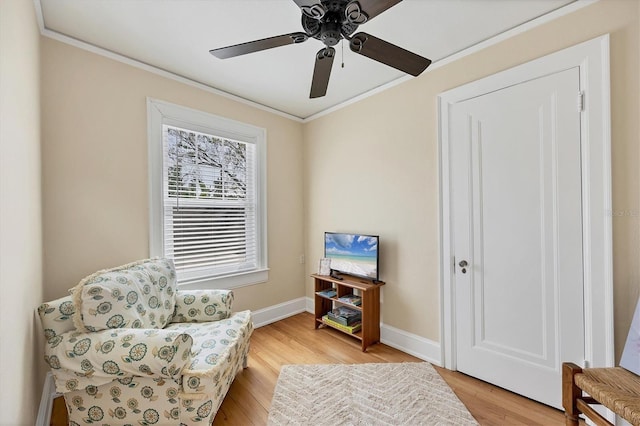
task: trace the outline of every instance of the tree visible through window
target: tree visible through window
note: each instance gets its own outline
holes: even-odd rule
[[[173,258],[179,272],[192,278],[202,274],[215,275],[254,269],[257,265],[256,249],[255,180],[253,170],[255,145],[166,125],[163,126],[165,158],[165,254]]]
[[[170,197],[226,199],[246,199],[247,151],[247,144],[169,126],[165,126],[167,137],[167,153],[169,165],[168,172],[168,189]]]

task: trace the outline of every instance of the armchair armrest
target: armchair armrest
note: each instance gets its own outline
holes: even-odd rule
[[[45,346],[45,360],[51,368],[55,379],[58,392],[67,392],[84,388],[90,385],[97,386],[118,379],[125,380],[133,376],[156,376],[160,378],[176,378],[182,374],[182,370],[190,365],[193,340],[190,335],[177,331],[158,329],[113,329],[87,333],[74,331],[60,335],[61,339],[50,339]]]
[[[206,289],[202,290],[180,290],[176,292],[176,306],[171,323],[204,322],[217,321],[225,319],[231,315],[231,311],[234,295],[231,290],[211,289]]]

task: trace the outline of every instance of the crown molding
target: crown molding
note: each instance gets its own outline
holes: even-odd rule
[[[301,123],[307,123],[332,113],[398,85],[410,80],[415,77],[406,75],[372,89],[364,93],[307,117],[299,117],[241,97],[166,70],[91,44],[59,32],[46,28],[42,11],[41,0],[34,0],[36,16],[41,35],[55,40],[123,63],[216,95]],[[532,29],[595,3],[601,0],[577,0],[569,4],[537,18],[531,20],[502,33],[434,62],[423,74],[424,75],[448,64]]]
[[[250,100],[241,97],[166,70],[137,60],[86,42],[56,31],[46,28],[45,24],[40,0],[33,0],[35,5],[36,17],[39,27],[41,35],[86,51],[144,70],[163,77],[240,103],[298,122],[302,122],[303,118],[296,116]]]

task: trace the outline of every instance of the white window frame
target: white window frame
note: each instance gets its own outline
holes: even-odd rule
[[[266,213],[266,129],[189,108],[147,97],[148,139],[149,181],[149,250],[152,257],[165,255],[164,247],[163,170],[163,125],[169,125],[255,145],[256,169],[256,233],[258,238],[257,249],[257,267],[250,271],[215,276],[192,278],[178,277],[178,284],[181,289],[196,289],[217,288],[230,289],[268,281]]]

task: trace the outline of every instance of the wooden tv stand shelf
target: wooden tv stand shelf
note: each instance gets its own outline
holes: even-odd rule
[[[374,282],[361,278],[344,274],[339,275],[342,280],[329,276],[311,274],[315,282],[314,290],[315,324],[316,329],[322,326],[334,328],[361,341],[362,351],[366,351],[367,347],[380,340],[380,287],[386,283],[379,281]],[[353,334],[324,322],[322,318],[337,305],[343,305],[361,311],[361,330]],[[338,298],[354,293],[356,289],[361,299],[361,305],[357,306],[339,301]],[[337,296],[329,298],[317,293],[331,288],[335,289]]]

